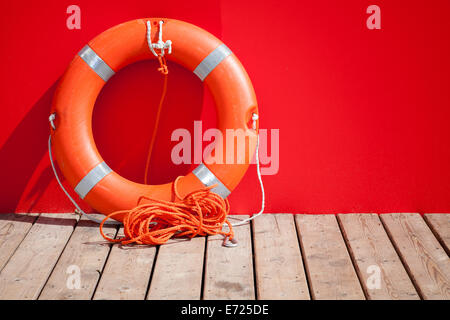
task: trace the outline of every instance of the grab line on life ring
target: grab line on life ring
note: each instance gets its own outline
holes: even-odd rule
[[[132,62],[152,58],[144,48],[141,33],[147,34],[146,25],[150,24],[141,18],[117,26],[103,33],[86,45],[77,55],[62,78],[54,99],[50,118],[51,128],[51,137],[49,141],[49,153],[51,158],[51,142],[55,144],[56,158],[64,175],[80,197],[97,210],[105,214],[132,207],[138,197],[145,195],[151,195],[162,200],[170,200],[172,183],[156,186],[142,185],[126,180],[113,171],[103,160],[96,149],[92,136],[91,119],[93,103],[102,87],[119,69]],[[228,47],[206,31],[184,22],[164,18],[165,34],[174,41],[170,45],[175,52],[168,59],[176,62],[191,70],[205,83],[212,93],[218,110],[218,127],[223,133],[227,128],[242,129],[248,134],[249,144],[245,146],[245,163],[231,164],[201,164],[190,174],[179,180],[179,189],[183,196],[203,186],[216,186],[212,190],[225,199],[236,186],[247,169],[252,154],[255,150],[257,158],[259,145],[257,122],[258,118],[256,98],[250,81],[243,67]],[[158,45],[162,46],[161,19]],[[261,191],[263,191],[262,212],[264,208],[264,189],[260,178]],[[250,129],[247,124],[251,119],[253,124]],[[259,179],[259,159],[256,159]],[[156,19],[150,19],[150,23],[157,24]],[[74,154],[79,156],[74,162]],[[117,198],[117,194],[124,195]],[[122,221],[120,216],[116,219]]]

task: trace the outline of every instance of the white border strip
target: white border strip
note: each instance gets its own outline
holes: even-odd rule
[[[193,174],[207,187],[217,184],[217,186],[211,189],[211,191],[218,194],[223,198],[224,198],[228,197],[231,192],[209,169],[203,164],[201,164],[193,170]]]
[[[84,199],[85,197],[91,190],[99,182],[107,175],[113,171],[104,161],[95,167],[79,182],[75,188],[76,193],[80,196],[81,199]]]
[[[78,54],[89,66],[92,70],[106,82],[115,74],[115,71],[110,67],[97,55],[95,51],[90,48],[89,45],[85,45],[81,51]]]
[[[211,72],[228,56],[233,52],[224,44],[222,44],[211,52],[207,57],[203,59],[199,65],[195,68],[194,73],[203,81],[209,74]]]

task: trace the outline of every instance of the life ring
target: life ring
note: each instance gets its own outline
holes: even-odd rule
[[[156,58],[147,45],[147,20],[151,25],[151,39],[158,39],[158,22],[164,21],[164,38],[172,40],[172,53],[165,56],[169,60],[175,62],[194,72],[211,92],[217,111],[217,128],[226,136],[226,129],[242,129],[246,136],[244,161],[240,163],[210,163],[205,161],[184,177],[178,178],[177,187],[178,193],[183,196],[206,186],[216,185],[212,191],[226,198],[239,183],[246,171],[255,150],[258,128],[251,128],[252,115],[258,114],[256,98],[252,84],[244,68],[238,59],[225,44],[205,30],[191,24],[173,19],[150,18],[130,21],[116,26],[100,34],[86,45],[74,58],[62,77],[53,100],[51,113],[54,119],[51,128],[51,139],[56,159],[65,178],[81,198],[97,211],[106,214],[135,207],[141,196],[145,196],[173,202],[173,182],[160,185],[146,185],[130,181],[113,171],[102,158],[95,144],[92,131],[92,114],[96,99],[108,79],[125,66],[141,60]],[[122,221],[123,216],[117,216],[116,220]],[[243,147],[234,144],[234,149]]]

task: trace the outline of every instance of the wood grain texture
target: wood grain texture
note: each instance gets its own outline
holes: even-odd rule
[[[191,239],[174,239],[159,247],[158,255],[147,299],[152,300],[158,300],[169,299],[178,300],[182,299],[197,300],[201,298],[202,281],[205,245],[205,237],[196,237]]]
[[[37,299],[73,231],[77,220],[77,216],[70,214],[41,214],[32,227],[9,261],[0,273],[0,299]]]
[[[338,299],[365,299],[364,294],[341,233],[335,215],[296,215],[295,218],[302,250],[304,255],[306,268],[313,299],[329,299],[333,300]]]
[[[238,242],[238,246],[229,248],[222,245],[224,237],[221,235],[208,236],[207,243],[203,297],[205,300],[214,299],[219,300],[228,299],[239,300],[237,299],[250,300],[255,299],[253,268],[252,249],[252,242],[250,228],[250,223],[232,228],[235,234],[235,238]],[[248,218],[248,216],[237,216],[235,215],[230,218],[231,223]],[[228,226],[223,228],[228,231]]]
[[[450,270],[450,262],[448,256],[435,237],[421,216],[416,213],[395,213],[391,214],[382,214],[380,217],[394,245],[418,290],[423,299],[450,299],[450,284],[449,280]]]
[[[425,214],[424,217],[425,220],[445,250],[448,255],[450,255],[450,214],[447,213],[443,214]]]
[[[93,295],[110,250],[111,246],[100,234],[98,224],[91,221],[83,216],[77,225],[57,264],[54,269],[39,298],[42,300],[66,300],[68,299],[75,300],[91,299]],[[104,231],[108,236],[114,238],[116,234],[116,227],[105,226]],[[79,287],[74,286],[74,282],[68,285],[65,284],[78,274],[80,278]]]
[[[257,299],[308,299],[310,298],[299,245],[295,228],[293,216],[290,214],[264,214],[252,221],[254,241],[255,269],[256,279],[257,295]]]
[[[94,300],[143,300],[145,297],[156,253],[156,246],[137,245],[123,246],[119,244],[114,244],[111,249],[107,262],[101,275],[99,283],[94,295]],[[120,228],[117,237],[123,237],[123,228]]]
[[[343,234],[353,260],[364,290],[368,299],[387,300],[398,299],[403,300],[416,299],[420,299],[389,238],[377,214],[339,214],[338,219],[342,227]]]
[[[427,214],[423,217],[418,214],[343,214],[336,217],[332,215],[298,215],[284,214],[265,214],[253,220],[250,225],[238,226],[235,230],[239,245],[234,248],[222,247],[222,236],[198,237],[190,240],[176,239],[160,247],[135,245],[125,246],[107,244],[99,234],[97,225],[83,219],[77,223],[78,216],[71,214],[47,214],[26,216],[0,215],[0,269],[0,299],[201,299],[310,299],[348,299],[427,299],[450,299],[450,260],[448,256],[449,226],[449,214]],[[81,289],[68,289],[67,284],[69,279],[68,266],[79,266],[81,273]],[[373,288],[376,269],[367,270],[376,265],[381,276],[380,289]],[[113,227],[106,230],[113,236],[117,229]],[[116,236],[123,236],[123,229]]]
[[[38,215],[36,214],[12,214],[0,214],[0,271],[1,271],[17,248],[30,230]]]

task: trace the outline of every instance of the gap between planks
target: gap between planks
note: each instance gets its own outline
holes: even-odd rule
[[[382,221],[388,234],[412,280],[416,288],[423,299],[450,299],[450,284],[449,280],[450,272],[450,261],[446,253],[422,217],[417,213],[396,213],[392,214],[384,214],[380,215]]]
[[[93,298],[95,300],[144,300],[146,295],[147,290],[156,254],[156,247],[145,245],[130,245],[124,246],[120,244],[113,244],[105,266],[102,273]],[[117,238],[124,237],[122,226],[117,233]]]
[[[311,290],[311,295],[313,299],[318,299],[337,300],[341,299],[356,300],[361,300],[365,299],[364,293],[350,257],[335,216],[333,215],[312,215],[296,215],[295,219],[302,251],[304,255],[305,266]]]
[[[450,254],[450,214],[440,214],[437,213],[433,214],[424,214],[424,218],[430,228],[449,256]]]
[[[39,214],[18,214],[10,213],[8,214],[0,214],[0,271],[2,270],[23,240],[28,233]]]
[[[401,300],[420,299],[403,265],[385,231],[377,214],[337,214],[338,221],[342,227],[341,229],[362,285],[368,299],[376,300]]]
[[[233,228],[236,238],[239,246],[227,248],[222,245],[224,237],[221,235],[208,236],[205,260],[203,299],[208,300],[212,299],[221,300],[227,299],[238,300],[251,300],[255,299],[254,275],[252,252],[252,242],[250,228],[250,222]],[[239,215],[234,215],[229,217],[230,222],[234,223],[245,219],[249,216]],[[228,232],[228,225],[223,229]]]
[[[75,227],[78,217],[73,214],[41,214],[33,225],[8,262],[0,273],[0,300],[7,299],[37,299],[60,256]]]
[[[262,300],[269,299],[300,299],[305,300],[310,299],[308,287],[302,257],[292,214],[266,214],[254,219],[252,224],[254,241],[255,269],[257,297]]]
[[[159,246],[158,256],[154,268],[152,279],[147,297],[148,300],[153,300],[172,299],[177,300],[181,299],[194,300],[199,300],[201,296],[201,289],[202,283],[205,248],[205,237],[197,237],[190,239],[171,239],[166,244]]]
[[[111,248],[110,243],[103,239],[98,228],[98,224],[89,220],[84,216],[82,216],[62,254],[39,297],[40,300],[64,300],[68,299],[79,300],[91,299],[93,295]],[[117,227],[113,226],[104,226],[104,232],[110,237],[114,238],[117,232]]]

